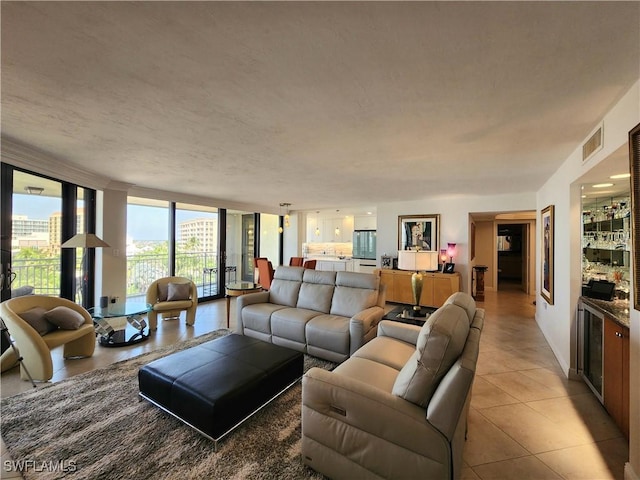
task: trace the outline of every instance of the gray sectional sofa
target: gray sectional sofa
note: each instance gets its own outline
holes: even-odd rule
[[[298,267],[279,266],[276,270],[269,291],[243,295],[237,300],[237,333],[290,348],[338,363],[345,360],[359,348],[375,337],[378,324],[384,315],[385,293],[377,275],[360,273],[320,271]]]
[[[385,320],[379,323],[377,337],[354,353],[351,357],[331,372],[313,367],[302,378],[302,457],[305,464],[333,479],[360,479],[403,478],[460,479],[463,464],[462,455],[466,435],[467,417],[479,349],[480,336],[484,321],[484,309],[476,308],[475,301],[468,294],[460,292],[453,295],[421,327]]]

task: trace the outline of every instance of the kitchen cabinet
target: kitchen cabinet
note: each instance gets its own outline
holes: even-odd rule
[[[306,243],[348,243],[352,242],[353,236],[354,226],[353,216],[319,219],[314,216],[307,217],[306,238]]]
[[[628,321],[628,301],[607,301],[581,297],[578,306],[578,372],[588,385],[627,438],[629,437],[629,386],[630,380],[629,329],[626,325]]]
[[[340,217],[326,220],[331,227],[325,229],[329,238],[324,241],[337,242],[352,242],[354,227],[353,216],[348,216],[346,217]]]
[[[460,291],[461,278],[459,273],[447,274],[435,272],[428,272],[423,274],[423,287],[420,300],[419,305],[440,308],[451,294]],[[379,269],[375,271],[380,277],[380,283],[386,287],[386,301],[391,302],[413,305],[413,297],[411,285],[411,277],[413,272],[401,270]]]
[[[354,230],[377,230],[377,220],[376,216],[372,215],[360,215],[358,216],[354,216]]]
[[[353,271],[353,261],[345,259],[346,260],[317,260],[316,266],[316,270],[325,271]]]
[[[604,405],[606,409],[627,438],[629,437],[629,384],[630,380],[629,371],[629,329],[622,326],[613,320],[605,316],[604,320],[603,375],[603,395]]]

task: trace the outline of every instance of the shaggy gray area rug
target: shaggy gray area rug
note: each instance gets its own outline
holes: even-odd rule
[[[220,442],[216,453],[212,442],[148,402],[139,400],[137,374],[140,367],[157,358],[229,333],[224,329],[181,343],[174,347],[168,347],[2,400],[1,419],[1,432],[13,462],[23,462],[25,479],[165,479],[294,479],[323,477],[304,465],[301,460],[301,386],[299,382]],[[305,371],[313,366],[331,370],[335,364],[305,355]]]

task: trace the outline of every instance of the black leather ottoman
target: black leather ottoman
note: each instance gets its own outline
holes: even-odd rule
[[[303,353],[251,338],[235,334],[231,334],[206,343],[158,359],[141,368],[138,375],[140,396],[146,399],[184,422],[215,442],[217,447],[217,442],[253,413],[296,382],[303,375]]]

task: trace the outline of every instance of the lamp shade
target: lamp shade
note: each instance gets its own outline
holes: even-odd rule
[[[398,268],[402,270],[419,271],[434,271],[438,269],[438,251],[426,251],[404,250],[398,251]]]
[[[82,234],[77,234],[62,244],[60,248],[93,248],[110,247],[108,244],[94,234],[92,233],[80,233]]]

